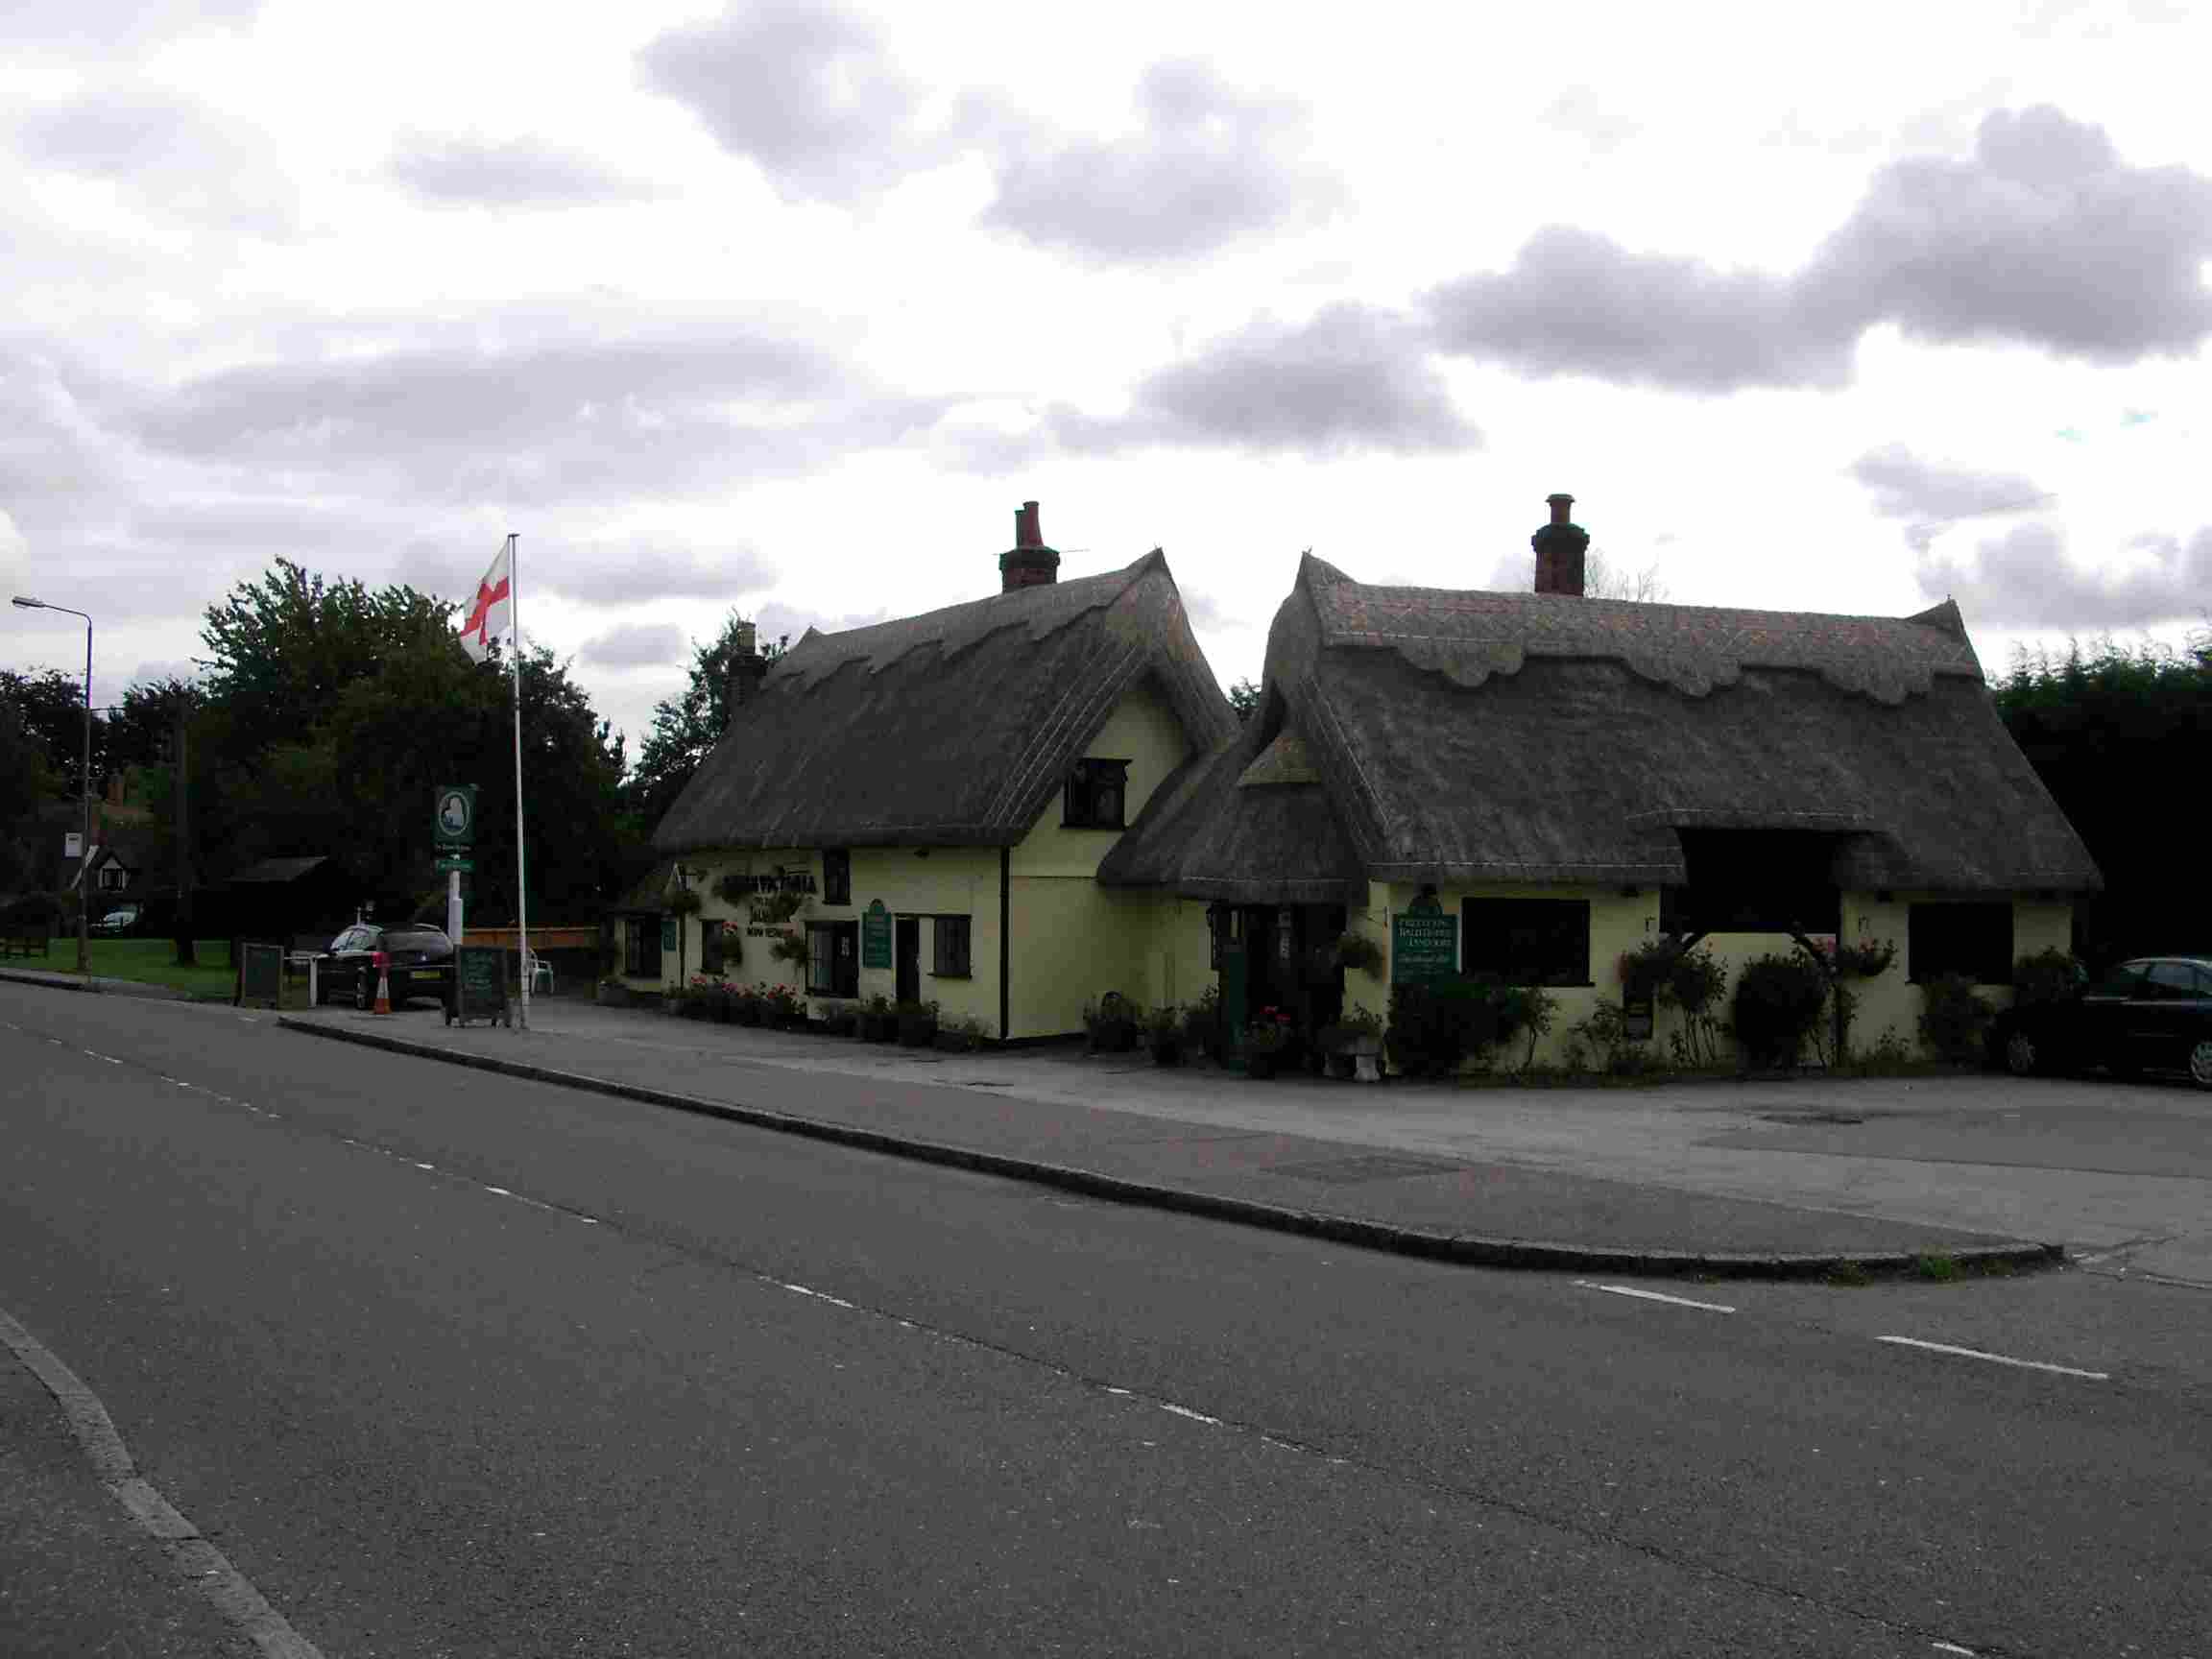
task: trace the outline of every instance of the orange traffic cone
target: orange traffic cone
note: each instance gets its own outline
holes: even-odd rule
[[[377,1015],[389,1015],[393,1012],[390,1000],[388,965],[390,961],[386,952],[378,951],[374,958],[378,974],[377,987],[373,1012]]]

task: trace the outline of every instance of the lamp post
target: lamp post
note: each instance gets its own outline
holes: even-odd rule
[[[87,613],[21,595],[12,597],[13,607],[29,610],[52,610],[78,616],[86,622],[86,651],[84,680],[84,719],[82,764],[83,803],[83,822],[78,873],[79,904],[78,948],[78,973],[88,975],[88,915],[90,900],[86,872],[92,848],[92,801],[91,773],[93,620]]]

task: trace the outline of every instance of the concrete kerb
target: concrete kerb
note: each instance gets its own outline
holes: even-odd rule
[[[1810,1279],[1841,1272],[1900,1278],[1917,1272],[1923,1258],[1913,1253],[1852,1255],[1830,1253],[1755,1255],[1623,1249],[1448,1233],[1143,1182],[1073,1167],[589,1076],[542,1066],[279,1016],[276,1026],[310,1035],[630,1100],[920,1162],[985,1173],[1108,1200],[1280,1231],[1386,1253],[1466,1265],[1553,1271],[1596,1271],[1651,1277]],[[2065,1261],[2062,1244],[2022,1243],[1955,1249],[1947,1257],[1964,1273],[2053,1266]]]
[[[73,974],[0,969],[0,982],[10,982],[82,994],[109,995],[162,1000],[196,1000],[190,994],[172,987],[97,976],[79,978]]]

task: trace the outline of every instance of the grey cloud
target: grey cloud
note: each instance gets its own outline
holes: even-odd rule
[[[2178,166],[2136,168],[2122,163],[2104,132],[2044,106],[1986,116],[1969,159],[1913,158],[1885,168],[1848,222],[1829,240],[1800,281],[1809,311],[1858,326],[1892,321],[1912,337],[1941,342],[2011,341],[2107,363],[2191,352],[2212,328],[2212,293],[2203,286],[2201,265],[2212,253],[2212,180]]]
[[[662,665],[676,661],[684,652],[685,642],[683,631],[674,625],[628,625],[614,628],[584,643],[580,655],[584,663],[616,668]]]
[[[1064,447],[1080,452],[1100,452],[1149,445],[1228,446],[1262,451],[1331,454],[1364,448],[1410,454],[1469,450],[1482,445],[1479,431],[1457,412],[1417,332],[1393,315],[1359,306],[1337,304],[1294,329],[1264,322],[1147,377],[1138,388],[1128,416],[1099,420],[1061,405],[1049,413],[1048,426]]]
[[[1874,494],[1874,510],[1881,516],[1908,520],[1907,540],[1917,551],[1926,552],[1935,537],[1960,519],[2034,510],[2050,505],[2055,497],[2019,475],[1948,469],[1927,462],[1897,443],[1861,455],[1846,470]]]
[[[250,27],[262,10],[263,0],[12,0],[0,10],[0,41],[92,54],[148,47],[164,39],[222,28]]]
[[[507,207],[552,206],[646,199],[652,194],[647,184],[601,166],[588,156],[555,149],[526,137],[498,143],[414,134],[400,142],[389,164],[396,179],[421,199],[435,204]]]
[[[197,684],[202,672],[198,664],[189,661],[153,660],[140,661],[123,683],[128,686],[149,685],[177,680]]]
[[[1500,361],[1531,375],[1580,374],[1620,382],[1699,392],[1721,392],[1746,387],[1837,386],[1848,380],[1855,329],[1810,326],[1788,279],[1751,271],[1719,271],[1699,260],[1634,253],[1595,232],[1555,226],[1536,232],[1505,273],[1469,276],[1438,287],[1425,299],[1437,342],[1444,350]]]
[[[1009,145],[999,164],[998,193],[985,220],[1042,246],[1066,249],[1094,259],[1174,257],[1206,252],[1244,235],[1326,211],[1337,202],[1336,185],[1304,158],[1308,137],[1303,108],[1286,101],[1242,96],[1224,85],[1202,60],[1171,60],[1153,64],[1139,85],[1138,100],[1144,119],[1142,133],[1110,142]]]
[[[1527,374],[1573,374],[1689,392],[1719,393],[1751,387],[1838,387],[1849,381],[1857,339],[1884,322],[1936,342],[2010,341],[2107,363],[2192,351],[2212,329],[2212,299],[2200,268],[2212,252],[2212,180],[2176,166],[2135,168],[2121,162],[2104,130],[2039,107],[1987,115],[1968,159],[1913,157],[1881,169],[1858,206],[1801,271],[1785,276],[1718,269],[1698,259],[1632,252],[1592,231],[1553,225],[1531,236],[1508,270],[1458,278],[1425,296],[1425,313],[1441,350],[1504,363]]]
[[[887,185],[934,160],[936,153],[917,128],[917,95],[866,22],[841,7],[804,0],[734,0],[717,19],[669,30],[645,45],[637,59],[645,86],[690,108],[724,149],[754,160],[786,198],[845,200]]]
[[[821,352],[781,340],[736,335],[711,340],[658,340],[551,346],[501,353],[425,348],[355,360],[269,364],[210,373],[147,403],[133,415],[138,432],[155,448],[196,459],[283,469],[364,488],[397,481],[441,498],[493,497],[534,502],[709,488],[744,476],[802,470],[859,448],[888,445],[937,419],[946,401],[879,396],[852,383],[843,366]]]
[[[730,599],[769,586],[775,574],[756,553],[742,549],[717,556],[649,547],[597,543],[556,543],[541,558],[533,556],[537,581],[569,598],[587,604],[623,604],[653,598]]]
[[[297,191],[289,180],[269,158],[264,140],[204,108],[135,82],[101,87],[74,102],[31,111],[18,124],[18,144],[26,159],[53,170],[114,181],[133,191],[148,210],[165,217],[208,222],[263,235],[288,235],[298,221]]]
[[[804,607],[794,607],[771,601],[752,613],[761,641],[786,640],[795,646],[809,627],[828,633],[843,632],[890,620],[891,613],[886,609],[852,613],[830,613]],[[990,590],[997,591],[998,571],[986,563],[981,568],[992,584]],[[978,596],[962,592],[954,598]]]
[[[2052,525],[2038,521],[2022,524],[1979,544],[1978,557],[1970,564],[1923,554],[1914,574],[1926,594],[1955,598],[1971,624],[2076,630],[2138,627],[2200,614],[2212,586],[2212,527],[2200,529],[2185,543],[2170,534],[2139,537],[2134,544],[2152,554],[2153,566],[2109,576],[2083,570],[2067,560],[2063,538]]]

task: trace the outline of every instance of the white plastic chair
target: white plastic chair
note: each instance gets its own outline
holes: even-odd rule
[[[554,991],[554,974],[552,964],[533,951],[528,953],[532,991],[534,995],[540,994],[552,995]]]

